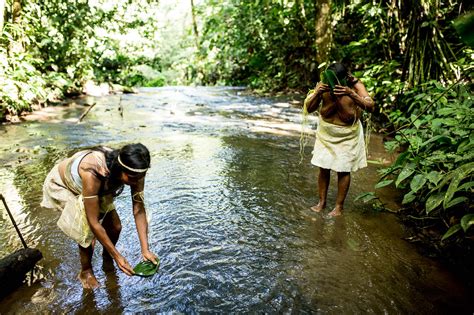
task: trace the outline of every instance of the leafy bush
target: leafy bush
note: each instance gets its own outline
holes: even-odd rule
[[[404,114],[392,113],[390,115],[398,130],[393,140],[386,143],[386,147],[392,151],[402,147],[407,148],[390,167],[381,171],[381,179],[375,188],[380,188],[393,183],[400,189],[405,191],[402,203],[418,210],[420,216],[438,217],[445,222],[449,222],[442,240],[447,238],[462,230],[465,233],[473,233],[471,227],[474,223],[474,212],[471,203],[474,190],[474,135],[472,131],[474,127],[474,111],[471,88],[469,84],[455,84],[447,89],[435,80],[424,85],[406,92],[403,101],[407,106],[402,109]]]

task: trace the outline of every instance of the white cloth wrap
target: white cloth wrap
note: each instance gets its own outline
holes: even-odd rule
[[[316,132],[316,138],[311,163],[316,166],[327,169],[333,170],[337,172],[354,172],[367,166],[367,162],[364,137],[362,124],[359,120],[352,125],[348,126],[342,126],[329,123],[319,117],[318,126]]]
[[[61,211],[61,215],[57,223],[58,227],[68,236],[77,242],[81,246],[85,248],[90,246],[94,237],[87,220],[82,195],[77,195],[67,189],[60,176],[58,165],[55,165],[47,176],[43,186],[43,199],[41,203],[42,207],[53,209]],[[106,213],[115,209],[112,195],[100,196],[100,209],[101,213]]]

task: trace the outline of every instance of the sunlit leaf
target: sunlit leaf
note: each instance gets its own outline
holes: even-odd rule
[[[458,187],[461,181],[473,172],[474,172],[474,162],[470,162],[472,163],[465,164],[453,171],[454,175],[446,193],[443,205],[444,208],[447,208],[447,206],[451,200],[458,189]]]
[[[462,217],[460,223],[465,233],[468,230],[471,225],[474,225],[474,214],[470,213],[472,214],[467,214]]]
[[[445,208],[446,209],[453,207],[461,203],[465,202],[469,200],[467,197],[461,196],[463,197],[458,197],[453,199],[449,202]]]
[[[442,178],[442,176],[439,172],[435,171],[431,171],[426,177],[430,182],[436,185]]]
[[[445,192],[440,192],[442,193],[437,193],[429,197],[426,202],[426,213],[430,213],[433,210],[440,205],[441,205],[444,200]]]
[[[474,187],[474,181],[469,181],[471,182],[467,182],[458,187],[458,191],[468,191],[473,189]]]
[[[461,225],[459,224],[457,224],[449,228],[447,232],[445,233],[441,239],[441,241],[442,241],[450,237],[462,229]]]
[[[424,186],[427,180],[424,174],[419,174],[415,175],[410,183],[410,187],[413,192],[417,192],[418,190]]]
[[[411,203],[414,199],[415,201],[416,195],[417,194],[414,194],[411,190],[409,193],[405,194],[404,198],[403,199],[402,204],[406,204]]]
[[[377,189],[390,185],[394,180],[392,179],[390,180],[386,180],[379,182],[375,185],[375,189]]]
[[[415,164],[413,163],[409,163],[403,168],[398,177],[396,181],[396,186],[398,187],[402,181],[403,181],[414,173],[415,169]]]
[[[359,195],[355,198],[355,201],[360,200],[366,203],[372,200],[377,199],[377,197],[374,192],[367,192]]]

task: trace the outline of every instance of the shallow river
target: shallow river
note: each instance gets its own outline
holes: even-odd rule
[[[383,152],[380,137],[372,136],[369,159],[377,162],[353,175],[343,217],[336,219],[328,219],[309,210],[316,202],[316,169],[310,165],[311,139],[301,164],[299,155],[300,111],[294,103],[302,97],[262,98],[251,96],[238,88],[167,87],[141,90],[136,94],[81,98],[77,103],[98,103],[80,123],[76,122],[86,107],[80,104],[47,109],[35,117],[35,121],[0,127],[0,191],[5,197],[28,244],[41,250],[44,256],[30,281],[0,303],[0,313],[133,313],[137,312],[230,313],[349,313],[426,314],[455,312],[468,309],[467,294],[460,281],[436,262],[419,255],[412,245],[403,240],[403,230],[394,215],[373,211],[370,205],[354,201],[356,195],[372,190],[377,180],[377,168],[392,157]],[[149,246],[162,259],[159,273],[151,278],[128,277],[117,269],[103,268],[100,244],[94,251],[94,270],[102,287],[94,291],[83,291],[76,277],[80,267],[77,246],[55,226],[60,213],[40,207],[42,183],[47,173],[56,161],[82,148],[102,144],[117,148],[130,142],[142,142],[152,153],[152,167],[146,179],[146,200],[150,217]],[[129,191],[125,190],[115,201],[124,228],[116,248],[134,265],[140,261],[140,249],[132,215]],[[0,258],[22,247],[2,205],[0,212]],[[389,206],[395,210],[397,197],[391,189],[379,192]],[[334,174],[332,174],[327,214],[335,200]],[[315,119],[309,120],[313,129]]]

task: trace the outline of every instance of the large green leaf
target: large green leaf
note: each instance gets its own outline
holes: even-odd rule
[[[448,229],[448,230],[443,236],[441,240],[442,241],[450,237],[462,229],[462,228],[460,224],[456,224]]]
[[[466,197],[462,196],[463,197],[458,197],[453,199],[449,202],[445,208],[446,209],[450,208],[464,202],[470,200]]]
[[[424,186],[427,180],[424,174],[418,174],[414,176],[410,184],[410,187],[413,192],[417,192],[418,190]]]
[[[386,180],[379,182],[375,185],[375,189],[381,188],[389,185],[395,180],[392,179],[390,180]]]
[[[415,170],[415,164],[413,163],[409,163],[403,168],[398,177],[396,181],[396,187],[398,187],[403,180],[404,180],[413,174]]]
[[[435,185],[442,179],[442,175],[439,172],[435,171],[431,171],[426,177],[429,181]]]
[[[470,226],[474,224],[474,214],[470,213],[471,214],[464,215],[461,219],[461,226],[465,232],[467,231]]]
[[[360,194],[355,198],[355,201],[360,200],[361,200],[365,203],[366,203],[372,200],[377,199],[377,197],[374,192],[368,192]]]
[[[426,213],[429,213],[437,207],[443,202],[445,194],[445,192],[441,192],[432,195],[427,199],[426,204]]]
[[[148,277],[154,275],[158,270],[160,263],[159,259],[157,259],[157,263],[156,265],[149,261],[143,261],[137,264],[134,268],[134,275],[144,277]]]
[[[451,137],[446,136],[442,135],[438,135],[436,136],[431,138],[420,145],[420,147],[423,147],[429,144],[429,143],[436,142],[440,144],[445,143],[451,144],[452,139],[451,138]]]
[[[458,191],[468,191],[472,189],[473,189],[474,185],[474,181],[469,181],[471,182],[467,182],[458,187]]]
[[[402,153],[397,157],[397,159],[393,165],[393,167],[397,166],[401,166],[405,161],[408,157],[410,153],[411,152],[406,151]]]
[[[472,163],[465,164],[453,171],[454,176],[449,186],[444,199],[443,206],[445,208],[447,208],[447,206],[453,197],[456,192],[461,181],[473,172],[474,172],[474,162],[470,162]]]
[[[415,200],[416,196],[416,194],[414,194],[411,190],[409,193],[405,194],[404,198],[402,202],[402,204],[405,204],[403,205],[410,203],[414,200]]]

